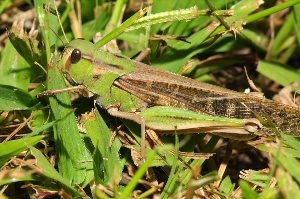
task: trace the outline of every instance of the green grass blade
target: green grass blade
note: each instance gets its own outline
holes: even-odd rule
[[[270,59],[273,59],[279,55],[284,49],[281,48],[286,45],[283,44],[288,40],[289,36],[290,38],[294,27],[293,20],[294,22],[294,16],[295,15],[291,14],[287,17],[287,19],[281,27],[281,28],[277,34],[272,44],[272,47],[270,51]]]
[[[56,124],[54,129],[55,131],[55,139],[59,160],[58,164],[59,168],[59,172],[67,179],[71,182],[75,184],[79,184],[84,186],[89,183],[93,176],[93,166],[91,161],[92,157],[83,142],[82,138],[81,138],[76,124],[76,120],[74,114],[68,114],[73,110],[71,104],[69,97],[67,93],[63,93],[58,95],[53,96],[49,99],[51,108],[55,119],[57,120],[63,118],[67,115],[70,115],[62,121]],[[58,63],[54,59],[49,68],[48,73],[48,89],[53,90],[62,88],[66,87],[61,73],[57,68]]]
[[[288,8],[299,3],[300,3],[300,0],[290,0],[283,3],[281,3],[268,9],[266,9],[262,11],[258,12],[247,17],[245,21],[246,23],[250,23],[261,19],[275,13],[287,8]]]
[[[295,6],[294,4],[293,11],[293,22],[294,28],[296,32],[297,42],[298,42],[298,46],[300,46],[300,4],[296,4]]]
[[[0,143],[0,167],[2,167],[4,163],[12,157],[19,154],[20,153],[28,148],[28,146],[32,146],[36,144],[42,140],[45,136],[33,136],[35,137],[28,138],[24,138],[16,140],[12,140],[10,141]]]
[[[300,141],[298,139],[286,134],[281,134],[281,135],[283,139],[285,144],[294,149],[300,153]]]
[[[295,198],[300,198],[300,191],[299,184],[296,183],[292,178],[289,173],[281,169],[280,168],[277,172],[278,186],[279,187],[281,192],[282,198],[294,199]]]
[[[8,7],[10,6],[11,2],[11,0],[3,0],[0,4],[0,14]]]
[[[270,174],[259,171],[251,170],[247,170],[242,172],[242,176],[241,178],[251,183],[259,186],[265,188],[269,186],[270,181],[272,177]]]
[[[226,176],[222,181],[219,188],[220,190],[220,191],[224,192],[227,196],[231,196],[229,195],[233,192],[235,185],[235,184],[231,182],[231,180],[229,176]]]
[[[116,28],[111,32],[106,35],[94,45],[99,48],[103,46],[103,45],[114,39],[124,32],[126,28],[132,25],[135,21],[143,16],[147,11],[147,9],[145,8],[136,13],[129,18],[118,27]]]
[[[288,155],[280,153],[278,153],[278,151],[273,149],[273,150],[270,151],[272,154],[279,162],[283,167],[284,168],[293,176],[298,183],[300,183],[300,172],[299,167],[300,169],[300,164],[298,160],[295,158],[293,158]]]
[[[57,123],[57,121],[54,121],[50,122],[38,127],[33,131],[25,136],[23,137],[27,138],[39,135],[39,134],[48,129]]]
[[[274,63],[265,61],[259,61],[257,69],[258,72],[272,80],[273,80],[280,84],[284,86],[287,86],[293,82],[295,82],[300,83],[300,72],[290,67],[279,64]]]
[[[151,163],[157,155],[155,151],[151,150],[148,154],[147,152],[147,157],[145,161],[139,168],[136,172],[134,176],[132,177],[130,182],[127,185],[120,196],[117,198],[122,199],[126,199],[130,197],[134,189],[137,185],[139,180],[143,177],[144,173],[146,172],[148,168],[151,164]]]
[[[105,123],[101,116],[97,110],[96,110],[84,116],[84,123],[86,127],[87,132],[95,148],[94,157],[94,167],[95,177],[96,183],[108,184],[113,182],[118,183],[121,179],[122,175],[123,165],[119,155],[119,151],[121,146],[121,144],[117,136],[110,147],[109,145],[112,133]]]
[[[47,60],[48,61],[50,60],[51,52],[50,48],[55,44],[58,39],[57,36],[51,31],[57,32],[59,28],[59,24],[56,16],[47,11],[44,7],[50,6],[52,10],[53,8],[54,10],[53,1],[43,0],[34,0],[35,9],[37,14],[40,27],[43,39],[44,45],[45,43],[45,48]]]
[[[124,4],[124,0],[117,0],[115,5],[114,8],[111,18],[108,24],[107,28],[110,30],[114,29],[117,25],[120,19],[121,14],[122,16],[122,11]]]
[[[75,190],[69,182],[69,181],[62,177],[53,167],[40,151],[33,147],[30,147],[30,148],[32,155],[36,158],[36,162],[37,166],[42,170],[39,172],[45,176],[63,184],[67,189],[69,192],[76,196],[80,196],[81,194]]]
[[[24,173],[25,173],[24,175],[11,178],[10,177],[6,178],[6,177],[0,179],[0,186],[2,186],[6,184],[9,184],[19,182],[25,182],[30,181],[32,182],[37,180],[38,178],[34,176],[29,174],[30,175],[26,175],[25,171]],[[10,170],[11,173],[20,173],[20,169],[18,168],[14,170]],[[0,196],[1,198],[1,194]]]
[[[179,143],[178,139],[178,135],[176,133],[175,138],[175,153],[173,157],[173,162],[171,168],[171,169],[168,180],[162,192],[161,197],[162,198],[166,198],[171,197],[167,194],[170,193],[174,193],[176,188],[176,186],[175,186],[179,175],[184,166],[184,165],[179,163],[178,159]]]
[[[245,199],[255,199],[259,198],[258,193],[253,190],[252,189],[248,183],[244,181],[240,181],[239,184],[242,191],[242,197]]]

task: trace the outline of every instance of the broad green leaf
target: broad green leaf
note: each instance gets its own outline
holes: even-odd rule
[[[8,32],[8,36],[10,41],[16,50],[22,57],[31,67],[29,69],[35,68],[33,66],[38,67],[36,66],[35,66],[34,62],[38,62],[43,61],[39,64],[46,64],[46,60],[40,56],[43,56],[40,54],[44,51],[38,48],[38,41],[34,38],[28,38],[30,37],[26,34],[19,32],[21,31],[15,30],[10,30],[12,31]]]
[[[266,187],[268,186],[272,176],[270,176],[270,174],[262,172],[262,171],[249,170],[245,170],[242,174],[243,174],[243,178],[242,176],[241,178],[247,181],[257,185],[261,187]]]
[[[21,110],[27,110],[31,108],[37,104],[38,103],[36,99],[35,99],[30,95],[26,92],[18,88],[11,86],[4,85],[0,85],[0,110],[6,111]]]
[[[27,91],[30,80],[31,67],[17,51],[9,40],[7,40],[6,43],[5,47],[2,53],[2,58],[0,62],[0,84],[13,86]]]
[[[124,166],[119,155],[119,151],[121,146],[121,144],[117,136],[113,141],[111,146],[109,146],[110,140],[112,136],[112,132],[110,130],[106,125],[98,111],[94,109],[94,111],[90,113],[84,117],[84,123],[86,127],[87,132],[89,135],[95,148],[94,155],[94,166],[95,178],[97,183],[101,183],[108,184],[106,183],[118,182],[121,180],[123,167]]]
[[[64,93],[53,96],[49,98],[50,104],[55,120],[58,120],[68,115],[65,119],[58,123],[54,127],[54,134],[56,149],[59,158],[58,163],[59,171],[63,177],[67,179],[71,182],[75,184],[79,184],[84,187],[90,182],[93,177],[93,165],[91,161],[92,157],[90,153],[84,144],[83,140],[80,136],[79,131],[77,127],[76,120],[74,113],[70,114],[73,110],[69,97],[67,93]],[[66,87],[61,71],[57,68],[58,64],[54,58],[48,71],[48,90],[54,90]]]
[[[235,184],[231,182],[231,180],[229,176],[226,176],[222,181],[220,185],[219,189],[225,193],[225,194],[230,195],[234,189],[235,185]]]
[[[10,41],[16,51],[19,52],[16,54],[24,60],[24,61],[28,66],[27,70],[24,69],[20,70],[15,70],[21,74],[15,74],[18,75],[23,79],[27,77],[26,81],[20,82],[21,83],[24,90],[28,90],[28,86],[29,82],[40,82],[45,80],[41,78],[46,76],[45,70],[41,67],[46,67],[47,64],[45,54],[44,48],[40,48],[41,42],[39,42],[36,38],[32,36],[27,33],[24,33],[23,30],[19,30],[18,28],[14,28],[8,32],[9,41]],[[17,76],[16,77],[12,77],[12,79],[16,78]]]

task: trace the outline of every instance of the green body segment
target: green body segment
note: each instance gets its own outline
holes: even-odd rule
[[[106,108],[112,107],[116,107],[122,112],[133,112],[142,107],[142,102],[135,96],[127,92],[115,87],[116,86],[111,86],[110,92],[109,96],[97,96],[97,101],[100,106]]]

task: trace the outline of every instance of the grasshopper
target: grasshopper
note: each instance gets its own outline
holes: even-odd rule
[[[56,93],[63,92],[67,90],[83,90],[95,96],[99,105],[106,110],[113,116],[132,120],[147,127],[155,130],[159,133],[174,133],[174,131],[181,133],[185,133],[206,132],[238,140],[248,140],[258,135],[273,136],[275,135],[274,131],[269,127],[262,125],[260,117],[264,119],[269,118],[278,130],[291,135],[300,136],[300,109],[286,105],[270,100],[248,94],[238,92],[194,80],[175,74],[157,69],[142,63],[120,56],[111,54],[97,49],[95,45],[89,41],[77,39],[70,42],[66,47],[61,57],[60,65],[66,79],[73,87],[62,90],[58,90]],[[54,91],[46,91],[41,94],[46,95],[54,94]]]

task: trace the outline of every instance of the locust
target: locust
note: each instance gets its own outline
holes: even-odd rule
[[[286,105],[267,99],[249,94],[241,93],[217,86],[201,82],[169,72],[161,70],[131,59],[99,50],[94,44],[86,40],[76,39],[67,44],[61,56],[60,65],[65,78],[72,86],[66,89],[54,91],[44,91],[41,95],[50,95],[71,90],[80,90],[94,96],[100,107],[106,109],[110,115],[134,121],[142,125],[142,129],[149,128],[159,133],[167,134],[182,133],[186,134],[203,132],[215,134],[220,136],[237,140],[248,140],[258,136],[275,136],[274,128],[263,124],[263,120],[269,120],[278,131],[298,137],[300,133],[300,109]]]

